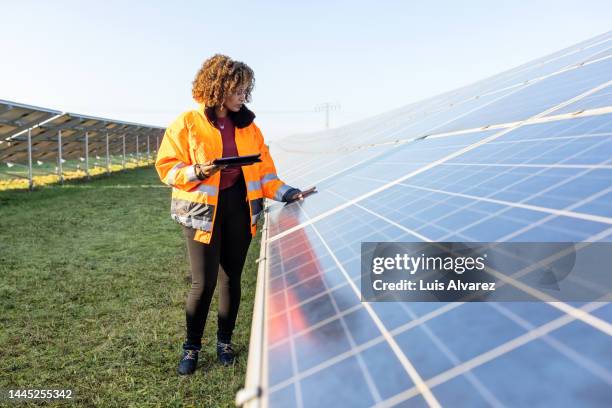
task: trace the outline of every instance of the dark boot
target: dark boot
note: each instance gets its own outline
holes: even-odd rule
[[[183,354],[178,366],[177,372],[181,375],[189,375],[193,374],[196,369],[198,360],[199,349],[187,349],[183,350]]]
[[[225,366],[233,364],[235,355],[231,343],[225,343],[218,341],[217,344],[217,353],[218,361]]]

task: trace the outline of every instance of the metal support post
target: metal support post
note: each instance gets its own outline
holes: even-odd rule
[[[32,149],[31,132],[31,128],[29,128],[28,131],[27,141],[28,145],[28,174],[29,186],[29,190],[33,190],[33,179],[32,158]]]
[[[60,180],[60,182],[63,186],[64,182],[62,166],[62,131],[58,129],[58,173]]]
[[[106,134],[106,162],[107,174],[110,174],[111,170],[110,165],[109,143],[109,136],[107,131]]]
[[[89,138],[87,130],[85,133],[85,170],[87,179],[90,179],[89,168]]]

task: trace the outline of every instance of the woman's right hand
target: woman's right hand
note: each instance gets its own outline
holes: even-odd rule
[[[219,166],[214,164],[212,160],[209,160],[202,164],[194,164],[195,172],[198,179],[203,180],[213,175],[219,171],[227,167],[226,165]]]

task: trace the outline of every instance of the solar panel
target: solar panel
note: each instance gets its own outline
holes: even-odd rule
[[[61,112],[53,110],[2,100],[0,100],[0,141],[9,138],[30,127],[32,127],[60,113]]]
[[[0,143],[0,164],[4,163],[10,169],[16,166],[18,170],[1,173],[13,177],[29,178],[32,187],[32,177],[38,175],[57,174],[62,182],[64,171],[83,171],[89,177],[89,170],[98,167],[109,170],[112,164],[122,164],[124,168],[128,162],[139,164],[150,161],[157,149],[164,128],[72,113],[63,113],[0,100],[0,135],[4,138]]]
[[[608,406],[612,396],[612,306],[607,302],[360,302],[360,242],[455,242],[610,242],[612,232],[612,32],[463,88],[337,129],[284,139],[270,147],[282,178],[290,184],[305,188],[315,184],[320,192],[294,204],[268,203],[262,248],[246,385],[236,400],[249,406],[466,406],[483,405],[506,406]]]

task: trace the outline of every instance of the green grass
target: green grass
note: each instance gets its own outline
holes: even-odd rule
[[[97,177],[90,182],[71,182],[64,186],[43,187],[34,191],[0,191],[0,388],[54,389],[67,388],[74,390],[78,406],[140,407],[145,406],[175,407],[186,406],[233,406],[235,394],[244,384],[256,275],[256,261],[259,251],[259,235],[253,240],[243,274],[241,306],[233,339],[238,355],[235,367],[223,367],[217,364],[214,345],[216,326],[217,293],[213,300],[207,322],[198,369],[193,376],[179,377],[176,372],[185,330],[184,304],[189,285],[189,268],[185,245],[180,227],[169,218],[170,189],[155,187],[161,185],[154,169],[150,167]]]

